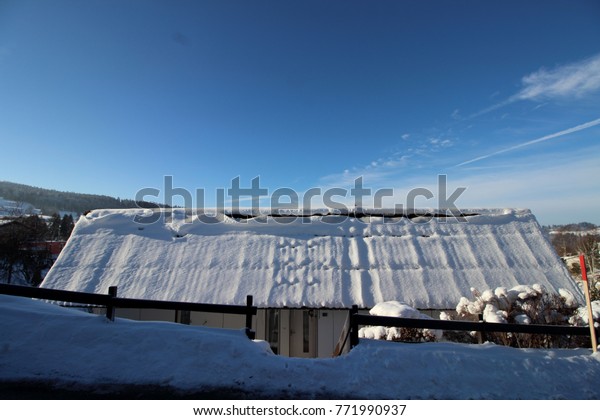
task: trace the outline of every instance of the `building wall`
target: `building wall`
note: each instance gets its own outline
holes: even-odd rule
[[[278,319],[277,330],[278,342],[272,344],[278,355],[293,357],[309,357],[328,358],[332,356],[339,341],[344,339],[342,333],[349,313],[348,309],[294,309],[282,308],[280,309],[259,309],[253,320],[253,328],[256,333],[256,339],[268,341],[268,327],[269,311],[277,311]],[[117,308],[115,316],[140,321],[160,321],[186,323],[191,325],[240,330],[245,328],[245,315],[198,312],[192,312],[186,315],[174,310],[140,309]],[[438,320],[439,311],[424,312]],[[358,312],[368,314],[367,309]],[[308,330],[304,329],[308,324]]]
[[[268,331],[269,327],[269,311],[278,311],[278,319],[277,330],[278,342],[272,344],[277,354],[290,357],[314,357],[325,358],[332,357],[335,349],[339,341],[345,339],[342,335],[348,316],[348,309],[296,309],[282,308],[280,309],[259,309],[252,322],[252,328],[256,333],[256,340],[269,341]],[[154,309],[137,309],[117,308],[116,313],[117,317],[130,319],[138,321],[156,321],[175,322],[199,326],[240,330],[245,329],[246,319],[244,315],[225,314],[201,312],[192,312],[187,315],[177,311]],[[439,319],[439,311],[423,312],[435,319]],[[308,321],[308,333],[303,329]],[[368,314],[368,310],[361,310],[360,313]],[[309,341],[307,348],[306,337]]]
[[[290,308],[274,309],[278,312],[278,342],[275,347],[278,354],[293,357],[331,357],[347,318],[348,310],[343,309],[331,310],[291,309]],[[137,309],[117,308],[116,316],[136,320],[178,322],[189,320],[189,324],[192,325],[239,330],[245,328],[245,315],[239,315],[199,312],[191,312],[188,319],[175,311],[147,309]],[[256,333],[256,339],[268,341],[268,309],[259,309],[253,320],[253,328]]]

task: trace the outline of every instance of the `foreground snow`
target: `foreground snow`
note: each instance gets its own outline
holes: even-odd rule
[[[105,385],[146,385],[170,387],[189,393],[223,389],[230,389],[252,398],[284,397],[303,398],[406,399],[600,399],[600,356],[591,354],[590,350],[524,350],[490,345],[466,345],[447,343],[403,344],[365,340],[349,354],[335,359],[292,359],[273,355],[264,342],[252,342],[240,331],[221,330],[158,322],[138,322],[120,319],[112,323],[101,317],[28,299],[0,295],[0,382],[52,381],[57,384],[77,384],[85,387]]]

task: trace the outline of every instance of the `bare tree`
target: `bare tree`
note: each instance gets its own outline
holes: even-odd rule
[[[598,250],[599,252],[598,241],[599,237],[597,235],[593,235],[584,235],[580,237],[577,243],[577,252],[584,255],[586,259],[586,262],[589,267],[591,273],[593,273],[596,266],[598,266],[599,255]]]

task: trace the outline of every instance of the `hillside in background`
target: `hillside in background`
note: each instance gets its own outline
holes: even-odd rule
[[[135,200],[123,199],[102,195],[76,193],[53,190],[36,187],[5,181],[0,181],[0,197],[18,202],[30,203],[37,208],[41,209],[43,214],[48,215],[61,212],[71,212],[81,214],[89,210],[110,208],[111,209],[142,207],[157,207],[157,204],[146,202],[136,202]]]
[[[549,234],[552,235],[560,233],[566,233],[589,234],[598,234],[598,226],[592,223],[586,222],[581,222],[579,223],[572,223],[564,225],[553,225],[543,226],[544,231]]]

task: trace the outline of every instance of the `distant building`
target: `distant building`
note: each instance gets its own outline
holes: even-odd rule
[[[41,210],[34,207],[32,204],[24,202],[19,202],[11,200],[7,200],[1,197],[0,198],[0,217],[13,216],[40,215],[43,214]]]
[[[53,260],[56,260],[60,254],[66,243],[66,241],[60,240],[53,240],[55,241],[48,240],[50,241],[45,241],[31,242],[27,244],[28,249],[40,251],[47,251],[50,255]]]
[[[454,309],[462,296],[471,297],[471,288],[485,289],[538,283],[551,292],[563,288],[581,298],[581,293],[545,236],[535,218],[528,210],[473,210],[461,221],[451,217],[411,218],[388,214],[354,217],[338,215],[316,215],[308,217],[274,217],[269,215],[246,219],[224,216],[194,218],[183,209],[167,210],[160,214],[174,218],[169,224],[163,218],[151,224],[139,224],[133,219],[144,215],[144,210],[96,210],[80,218],[67,245],[43,282],[41,287],[107,294],[108,286],[117,286],[121,297],[223,304],[244,304],[246,295],[252,295],[259,311],[254,323],[258,338],[266,340],[278,354],[300,357],[331,356],[351,304],[367,310],[380,302],[396,300],[430,313]],[[229,328],[242,328],[244,319],[234,315],[119,309],[116,315],[136,319],[155,319]]]

